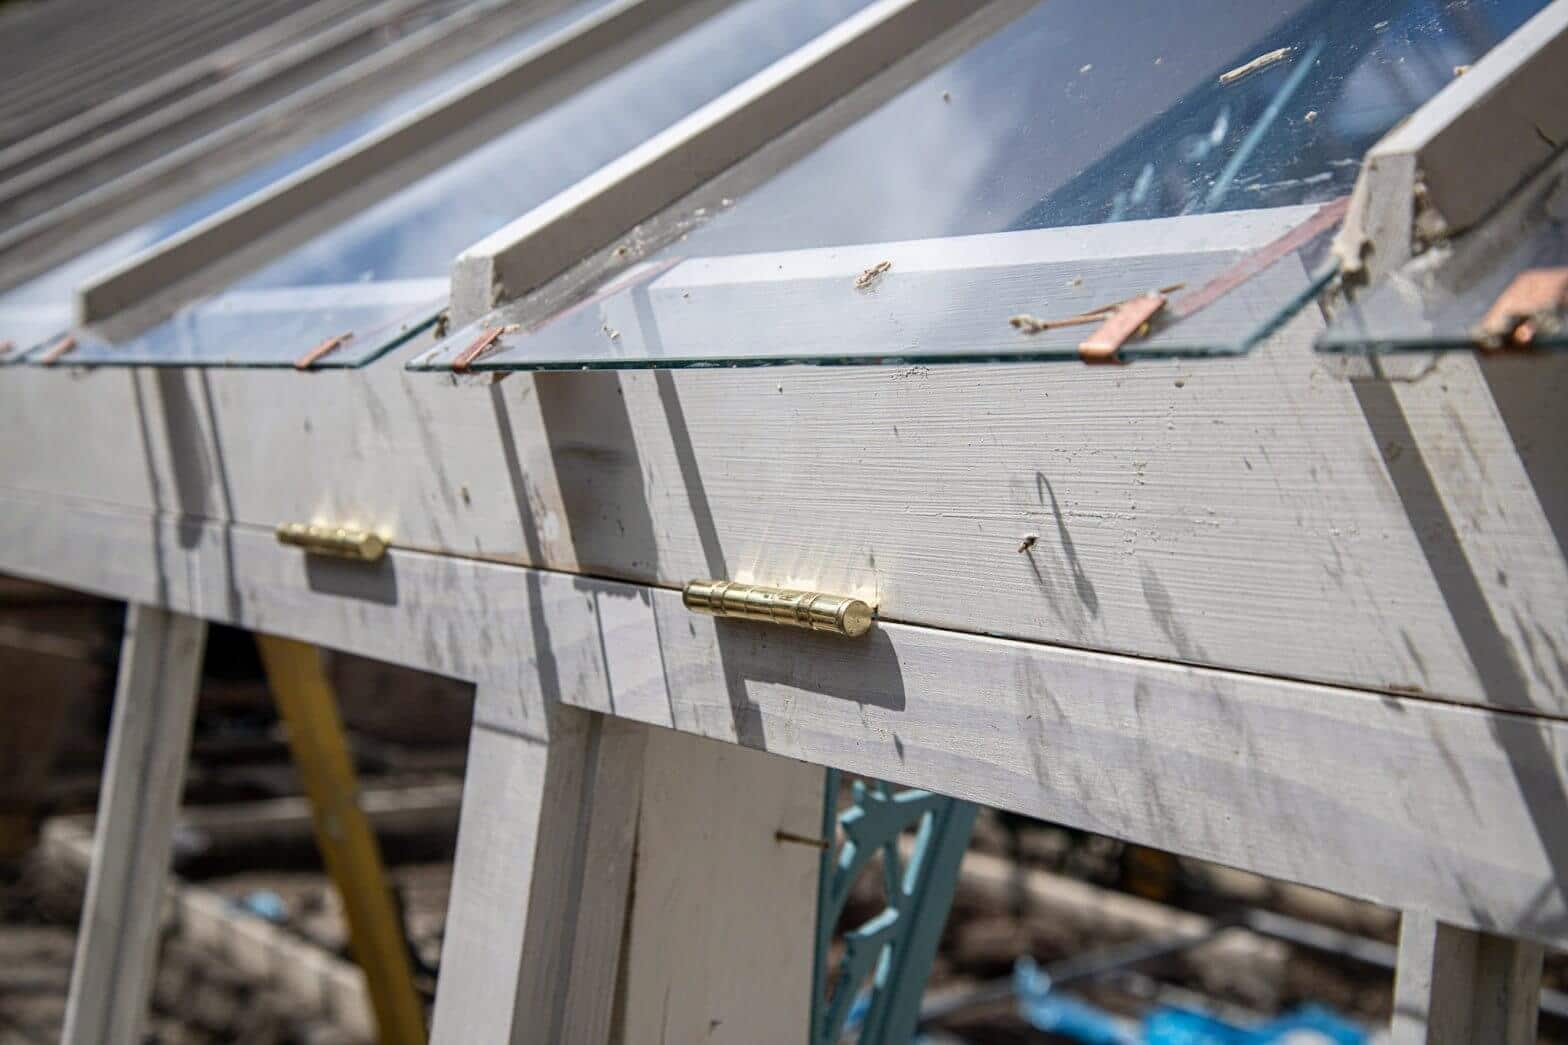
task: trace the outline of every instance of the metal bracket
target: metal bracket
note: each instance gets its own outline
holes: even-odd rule
[[[823,834],[829,842],[821,857],[811,1035],[811,1045],[834,1045],[851,1037],[860,1045],[890,1045],[914,1040],[923,993],[952,901],[960,864],[979,808],[974,804],[920,790],[896,790],[883,781],[854,780],[851,806],[839,812],[840,772],[829,768],[826,776]],[[884,910],[842,935],[843,951],[837,963],[830,962],[832,940],[856,880],[874,861],[880,863]],[[907,858],[901,853],[900,838],[909,829],[915,833]]]

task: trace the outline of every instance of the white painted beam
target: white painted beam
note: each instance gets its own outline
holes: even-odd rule
[[[1474,661],[1421,540],[1445,519],[1407,506],[1396,467],[1413,459],[1415,439],[1372,430],[1354,387],[1310,347],[1323,320],[1307,311],[1248,358],[1091,368],[1070,364],[528,375],[466,383],[399,370],[406,352],[354,373],[6,370],[0,400],[9,428],[0,445],[0,487],[208,520],[234,519],[259,527],[309,520],[387,527],[402,545],[672,587],[705,574],[868,597],[888,619],[1327,682],[1568,713],[1568,692],[1545,675],[1525,674],[1526,693],[1498,692]],[[1535,604],[1535,625],[1568,650],[1568,591],[1558,586]],[[1524,384],[1547,387],[1568,373],[1568,362],[1545,354],[1518,362]],[[1433,415],[1468,410],[1469,397],[1432,380]],[[1523,529],[1509,541],[1537,561],[1560,552]],[[1488,458],[1513,452],[1504,443],[1486,444]],[[1025,533],[1040,539],[1020,554]]]
[[[628,1045],[649,1042],[701,1042],[713,1045],[794,1045],[809,1038],[820,849],[778,837],[815,838],[821,833],[824,775],[820,767],[668,730],[649,729],[637,840],[633,903],[626,934],[618,1042]]]
[[[683,609],[678,591],[393,549],[379,568],[308,560],[261,529],[194,524],[42,498],[25,503],[12,494],[0,507],[0,569],[289,637],[495,686],[516,698],[512,721],[522,730],[543,721],[542,671],[569,704],[940,792],[1395,907],[1423,909],[1452,925],[1568,945],[1568,724],[1561,720],[891,623],[879,625],[864,643],[696,616]]]
[[[1459,929],[1422,913],[1406,912],[1402,919],[1391,1031],[1392,1045],[1535,1045],[1538,1022],[1543,951],[1539,944]]]
[[[432,1032],[435,1045],[482,1041],[526,1045],[568,1042],[596,1045],[608,1043],[632,866],[646,729],[551,703],[541,714],[518,714],[534,698],[482,684],[477,697]],[[538,684],[546,686],[560,681],[543,670]]]
[[[207,622],[153,606],[132,604],[128,610],[85,901],[67,1004],[63,1041],[71,1045],[129,1045],[139,1042],[156,963],[160,918],[199,685]]]

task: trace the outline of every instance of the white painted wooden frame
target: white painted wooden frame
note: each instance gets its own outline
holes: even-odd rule
[[[1550,395],[1568,385],[1568,364],[1548,357],[1488,363],[1500,402],[1470,425],[1474,396],[1437,378],[1421,384],[1426,403],[1409,424],[1368,423],[1363,392],[1310,348],[1323,320],[1306,312],[1246,358],[1093,368],[1065,365],[719,371],[608,375],[514,375],[493,386],[400,371],[412,348],[356,373],[6,369],[0,382],[8,433],[0,443],[0,489],[33,495],[102,501],[125,510],[268,527],[290,520],[385,528],[400,546],[673,587],[700,575],[815,588],[872,598],[889,620],[1464,702],[1568,713],[1568,686],[1549,651],[1568,647],[1568,574],[1555,534],[1563,505],[1508,509],[1526,491],[1552,488],[1549,440],[1521,459],[1513,431],[1550,429]],[[1430,468],[1416,441],[1417,425],[1448,429]],[[1451,460],[1467,470],[1462,488],[1430,474]],[[1472,504],[1493,504],[1477,530]],[[1504,548],[1514,565],[1485,570]],[[1472,563],[1454,553],[1492,548]]]
[[[1458,929],[1422,913],[1406,913],[1402,919],[1391,1038],[1394,1045],[1468,1045],[1483,1042],[1504,1045],[1531,1045],[1536,1039],[1543,954],[1541,945]]]
[[[491,685],[537,702],[543,661],[566,704],[933,790],[1109,835],[1421,912],[1456,926],[1562,946],[1568,942],[1568,723],[1554,719],[890,623],[859,644],[692,616],[674,591],[394,549],[379,569],[309,562],[259,528],[183,522],[94,504],[12,494],[0,512],[0,569]]]
[[[139,1042],[155,968],[164,894],[199,685],[207,622],[155,606],[133,603],[128,610],[85,901],[68,997],[63,1038],[68,1045],[103,1045]]]
[[[479,685],[432,1035],[435,1042],[598,1043],[608,1038],[632,865],[642,773],[643,732],[632,725],[559,706],[558,695],[540,688],[571,683],[545,671],[548,660],[541,660],[539,682],[525,691]]]
[[[592,12],[495,69],[442,95],[377,133],[349,145],[111,269],[78,289],[78,321],[97,323],[130,306],[157,298],[165,307],[178,301],[177,289],[221,261],[243,252],[248,265],[261,259],[259,242],[345,194],[386,180],[387,175],[416,155],[428,159],[504,112],[512,122],[523,119],[558,99],[561,89],[577,89],[619,67],[629,57],[676,35],[725,0],[616,0],[600,11]]]
[[[570,707],[562,702],[575,682],[543,658],[534,690],[518,691],[480,684],[432,1034],[437,1045],[484,1041],[545,1045],[651,1041],[794,1042],[807,1034],[819,850],[779,842],[777,832],[811,837],[819,829],[823,776],[818,767]],[[535,623],[541,623],[543,602],[529,608]]]
[[[534,702],[533,725],[575,709],[682,732],[905,783],[1395,906],[1460,930],[1561,946],[1568,942],[1568,683],[1548,653],[1568,625],[1568,581],[1544,482],[1516,446],[1518,425],[1551,416],[1439,380],[1349,385],[1305,350],[1322,320],[1307,312],[1247,361],[1095,371],[992,367],[829,374],[563,375],[484,386],[409,376],[390,367],[275,386],[261,375],[8,372],[0,389],[18,433],[0,446],[0,569],[469,679]],[[674,586],[701,573],[869,594],[883,606],[883,624],[860,645],[689,616]],[[272,542],[271,522],[316,516],[390,527],[397,545],[378,568],[311,561]],[[548,818],[531,788],[582,764],[545,750],[497,760],[526,778],[532,825]],[[1496,962],[1477,945],[1472,967],[1502,968],[1506,1013],[1529,995],[1530,948],[1510,943]],[[1561,361],[1521,359],[1481,376],[1538,389],[1565,380]],[[537,866],[537,835],[527,823],[501,843]],[[571,956],[604,937],[596,930],[551,953]],[[560,689],[553,709],[539,685],[547,664]],[[797,440],[777,440],[782,409]],[[531,915],[514,894],[511,925]],[[1155,546],[1130,557],[1127,535]]]

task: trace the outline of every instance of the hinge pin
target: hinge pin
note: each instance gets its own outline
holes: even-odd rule
[[[859,599],[816,592],[783,589],[715,580],[698,580],[686,584],[683,593],[683,604],[690,610],[715,616],[773,623],[853,637],[864,635],[873,623],[873,611],[867,603]]]
[[[276,538],[280,543],[299,547],[311,553],[368,562],[380,560],[387,549],[387,540],[380,535],[372,532],[340,527],[298,523],[284,523],[276,528]]]

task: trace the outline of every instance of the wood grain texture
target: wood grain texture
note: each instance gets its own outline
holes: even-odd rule
[[[389,529],[402,545],[671,586],[702,575],[843,592],[875,600],[886,619],[1471,702],[1519,703],[1516,694],[1491,694],[1422,546],[1421,534],[1441,519],[1409,515],[1386,461],[1414,448],[1413,435],[1390,443],[1370,428],[1354,388],[1309,348],[1321,320],[1307,313],[1245,359],[1134,364],[1116,369],[1058,365],[513,376],[496,385],[402,372],[398,356],[356,373],[8,371],[0,393],[17,434],[0,445],[0,487],[106,501],[201,520],[328,521]],[[1548,679],[1530,683],[1530,703],[1556,714],[1568,709],[1568,691]],[[1557,587],[1535,604],[1542,619],[1568,620],[1568,591]],[[1562,561],[1561,548],[1538,542],[1519,551],[1536,562]],[[1437,382],[1433,410],[1471,408]],[[1041,538],[1027,555],[1016,551],[1028,532]],[[1542,358],[1521,364],[1545,375],[1551,364]]]
[[[1388,383],[1414,443],[1413,453],[1388,463],[1396,484],[1412,513],[1427,519],[1422,546],[1460,627],[1461,636],[1494,703],[1529,710],[1562,708],[1557,695],[1568,690],[1568,567],[1559,533],[1568,533],[1568,516],[1562,515],[1558,475],[1541,473],[1537,463],[1545,446],[1561,446],[1568,428],[1559,412],[1534,409],[1533,398],[1521,403],[1520,384],[1568,389],[1568,360],[1554,357],[1528,369],[1511,360],[1484,361],[1468,353],[1444,353],[1435,358],[1423,379]],[[1520,446],[1531,448],[1531,466],[1527,467]]]
[[[595,581],[409,552],[396,552],[376,566],[315,558],[278,544],[270,531],[145,517],[85,502],[64,505],[51,499],[2,498],[0,514],[0,570],[22,576],[53,576],[64,586],[110,597],[175,608],[188,614],[456,678],[494,684],[508,699],[492,698],[487,713],[493,721],[522,732],[542,734],[547,694],[605,686],[604,663],[594,611]]]
[[[653,594],[661,657],[647,662],[641,685],[614,687],[614,713],[944,793],[1370,900],[1434,911],[1449,921],[1506,934],[1560,938],[1567,927],[1563,873],[1568,857],[1564,749],[1568,726],[1540,719],[1110,656],[887,624],[859,644],[697,617],[682,608],[677,592]],[[638,639],[606,631],[606,645]]]
[[[544,736],[546,698],[920,787],[1406,909],[1425,910],[1461,927],[1568,943],[1568,771],[1563,767],[1567,725],[1552,719],[889,623],[860,643],[697,617],[684,610],[677,591],[392,549],[380,569],[326,568],[253,528],[188,525],[51,498],[0,502],[0,571],[49,576],[81,590],[165,603],[184,612],[494,686],[480,721],[526,736]]]
[[[139,1042],[156,961],[159,923],[195,710],[207,622],[152,606],[132,604],[128,610],[89,875],[62,1037],[69,1045],[102,1045]]]
[[[592,1043],[608,1041],[631,871],[646,728],[557,705],[548,710],[545,728],[529,734],[509,727],[513,695],[481,685],[471,743],[432,1034],[432,1042]]]
[[[1543,956],[1541,945],[1453,928],[1423,914],[1406,913],[1401,926],[1391,1037],[1393,1045],[1466,1045],[1483,1042],[1498,1045],[1532,1045],[1536,1040]]]
[[[638,828],[634,897],[628,929],[617,1041],[629,1045],[646,1042],[763,1043],[797,1043],[808,1038],[820,850],[777,840],[776,831],[816,838],[821,828],[824,774],[819,767],[667,730],[649,730]]]

